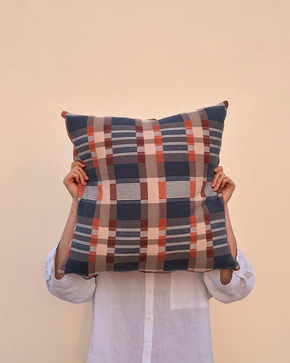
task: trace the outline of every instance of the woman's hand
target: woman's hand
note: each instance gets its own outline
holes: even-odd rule
[[[223,200],[225,204],[229,201],[235,188],[235,185],[233,181],[223,173],[223,168],[222,166],[218,166],[214,169],[215,173],[211,185],[216,192],[220,187],[222,194]]]
[[[71,163],[71,170],[66,176],[63,180],[63,182],[66,187],[71,195],[73,199],[77,199],[78,191],[78,183],[81,183],[80,182],[84,185],[86,185],[86,181],[84,181],[89,179],[86,172],[82,169],[85,167],[85,164],[80,161],[76,161]]]

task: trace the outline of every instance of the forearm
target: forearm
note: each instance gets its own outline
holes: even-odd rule
[[[55,264],[55,278],[57,279],[61,279],[64,275],[58,273],[58,270],[65,258],[67,254],[67,250],[68,250],[70,239],[72,235],[76,220],[77,216],[78,200],[73,198],[68,218],[64,229],[62,234],[58,248],[56,253]]]
[[[227,233],[227,237],[231,253],[236,260],[237,250],[237,244],[231,224],[230,219],[228,207],[227,203],[224,204],[225,212],[225,220]],[[220,269],[220,279],[222,284],[225,285],[229,283],[231,281],[233,270],[229,269]]]

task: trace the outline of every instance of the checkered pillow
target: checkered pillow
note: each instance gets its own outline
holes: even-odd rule
[[[216,105],[174,115],[157,120],[107,116],[102,117],[79,115],[66,112],[65,122],[68,135],[73,144],[73,160],[84,162],[89,179],[86,185],[78,183],[78,202],[77,217],[67,256],[60,268],[60,272],[78,274],[89,279],[102,271],[126,272],[131,271],[154,272],[170,272],[176,270],[184,270],[200,272],[223,268],[238,269],[239,265],[231,255],[227,239],[222,191],[215,192],[211,186],[215,168],[218,164],[223,131],[228,102],[225,101]]]

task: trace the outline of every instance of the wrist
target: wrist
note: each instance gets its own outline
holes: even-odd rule
[[[234,270],[226,269],[220,269],[220,281],[222,285],[227,285],[231,282],[233,271]]]

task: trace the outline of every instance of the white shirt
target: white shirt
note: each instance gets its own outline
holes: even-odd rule
[[[255,278],[251,265],[238,248],[237,253],[237,260],[240,265],[240,271],[234,271],[230,283],[226,285],[221,285],[219,269],[202,273],[179,271],[164,274],[135,272],[121,273],[105,272],[99,273],[97,277],[87,280],[76,274],[67,274],[61,279],[56,279],[54,273],[55,255],[59,241],[54,248],[47,256],[45,266],[45,277],[48,290],[54,295],[61,299],[74,303],[79,303],[92,299],[93,309],[93,323],[90,347],[87,363],[214,363],[213,359],[209,307],[209,299],[213,297],[223,303],[230,303],[245,298],[251,291],[254,285]]]

